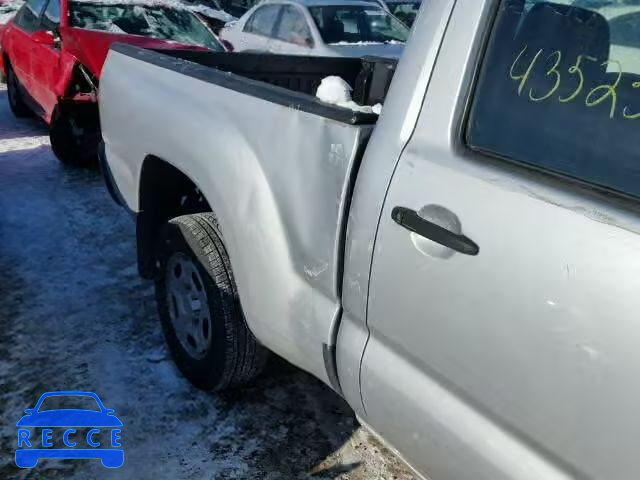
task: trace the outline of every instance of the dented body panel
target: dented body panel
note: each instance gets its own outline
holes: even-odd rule
[[[112,50],[103,74],[101,86],[101,121],[109,166],[129,208],[139,212],[139,186],[145,159],[151,155],[172,164],[195,182],[218,218],[234,270],[234,274],[247,322],[253,333],[269,348],[328,383],[323,346],[332,344],[333,325],[340,315],[341,246],[352,179],[359,159],[359,153],[370,133],[372,125],[357,126],[343,123],[238,92],[142,61]],[[164,127],[169,116],[183,128],[167,131]],[[212,111],[225,120],[212,128],[210,121]],[[128,93],[131,83],[148,86],[132,95]],[[108,100],[127,96],[126,104]],[[282,135],[274,135],[273,125],[277,125]],[[158,103],[159,94],[168,100]]]

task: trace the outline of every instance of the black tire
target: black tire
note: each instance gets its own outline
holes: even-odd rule
[[[164,228],[157,250],[157,258],[160,266],[155,284],[156,300],[165,338],[177,367],[192,384],[201,389],[217,391],[250,384],[264,369],[269,353],[256,339],[247,327],[241,308],[229,260],[216,219],[210,212],[177,217],[169,221]],[[186,314],[180,312],[182,293],[174,293],[184,281],[193,285],[185,289],[189,292],[190,308],[181,308]],[[203,311],[200,301],[194,306],[195,298],[199,298],[208,305],[208,311]],[[193,265],[196,269],[195,276],[200,278],[194,282],[194,270],[187,274]],[[184,327],[177,332],[174,322]],[[205,332],[199,340],[195,339],[201,332]],[[179,322],[178,317],[184,317],[187,321]],[[197,289],[200,282],[202,289]],[[196,333],[189,333],[190,329]]]
[[[98,148],[101,136],[97,116],[97,107],[95,113],[90,110],[80,115],[75,115],[58,107],[53,114],[49,134],[52,149],[57,158],[64,164],[75,167],[98,168]]]
[[[7,76],[7,92],[10,109],[17,118],[23,118],[32,116],[32,112],[24,101],[20,89],[21,89],[19,80],[15,74],[10,64],[6,64]]]

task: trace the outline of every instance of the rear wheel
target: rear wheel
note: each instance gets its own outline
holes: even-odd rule
[[[65,107],[58,106],[54,112],[50,127],[50,140],[52,149],[57,158],[64,164],[79,167],[96,167],[98,163],[98,147],[100,139],[99,122],[97,116],[97,109],[94,104],[81,109],[70,105]]]
[[[247,326],[242,313],[229,261],[215,217],[210,212],[173,218],[165,227],[158,250],[159,274],[156,283],[156,299],[165,337],[173,357],[179,369],[196,387],[209,390],[220,390],[249,383],[263,371],[269,352],[259,344]]]
[[[31,111],[24,101],[22,97],[20,84],[18,79],[10,64],[6,64],[7,76],[7,89],[8,99],[11,110],[16,117],[21,118],[27,117],[32,115]]]

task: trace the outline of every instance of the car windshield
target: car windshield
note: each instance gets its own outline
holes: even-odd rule
[[[156,5],[134,4],[91,3],[82,1],[71,1],[70,6],[70,23],[71,27],[102,31],[111,33],[137,35],[184,44],[201,46],[218,51],[223,50],[216,38],[194,14],[186,10]]]
[[[67,410],[72,409],[92,411],[101,411],[101,410],[96,400],[90,396],[68,395],[61,395],[57,396],[46,397],[43,401],[38,410],[38,412],[57,410]]]
[[[409,1],[405,2],[389,2],[388,7],[391,13],[400,20],[408,26],[411,27],[416,17],[421,5],[419,1]]]
[[[330,44],[387,43],[402,43],[407,40],[409,33],[408,27],[378,6],[372,4],[370,5],[322,6],[308,8],[325,43]]]

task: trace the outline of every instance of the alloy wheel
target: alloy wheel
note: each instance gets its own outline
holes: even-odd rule
[[[165,272],[167,299],[169,307],[169,314],[176,336],[184,349],[193,359],[202,359],[208,352],[211,344],[212,328],[211,316],[206,292],[199,269],[186,254],[177,251],[168,260]]]

